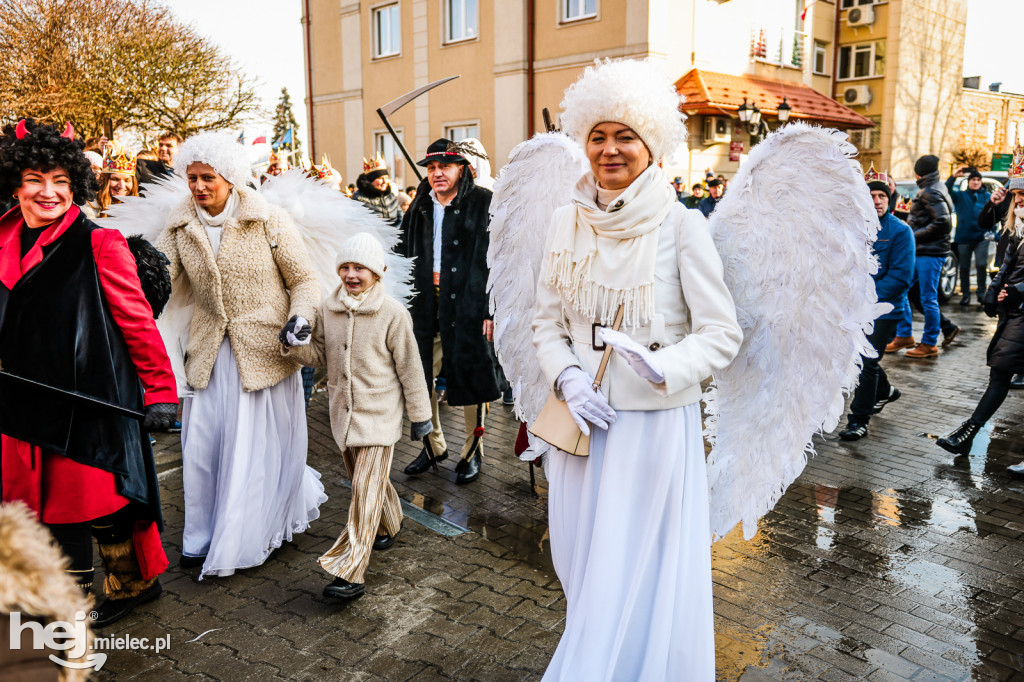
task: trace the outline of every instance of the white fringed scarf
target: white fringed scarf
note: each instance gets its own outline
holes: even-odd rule
[[[634,329],[650,321],[654,312],[654,275],[659,241],[658,230],[676,201],[676,196],[661,168],[653,163],[604,211],[596,203],[598,185],[593,173],[588,171],[575,186],[572,201],[575,211],[566,211],[565,219],[552,226],[552,240],[549,255],[547,283],[556,288],[564,299],[583,315],[606,325],[611,325],[620,304],[625,306],[623,324]]]

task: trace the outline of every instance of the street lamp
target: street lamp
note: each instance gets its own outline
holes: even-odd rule
[[[751,111],[750,107],[748,107],[746,98],[744,98],[743,103],[738,110],[738,114],[739,118],[742,123],[746,124],[750,121],[751,115]]]
[[[793,108],[789,105],[786,96],[783,101],[778,107],[777,113],[779,122],[783,125],[787,123],[790,117]]]

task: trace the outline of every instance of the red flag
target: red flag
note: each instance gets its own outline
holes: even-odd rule
[[[259,136],[254,139],[252,143],[253,145],[260,144],[266,144],[267,142],[267,137],[265,136]]]
[[[818,0],[814,0],[806,5],[801,13],[800,18],[801,21],[805,21],[807,12],[811,5],[816,4],[814,3]]]

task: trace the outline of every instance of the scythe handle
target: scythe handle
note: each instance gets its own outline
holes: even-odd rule
[[[423,177],[418,168],[419,168],[414,161],[384,113],[379,107],[376,111],[384,123],[388,131],[401,151],[419,181],[423,181]]]

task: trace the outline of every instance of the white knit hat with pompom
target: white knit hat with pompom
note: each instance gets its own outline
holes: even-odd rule
[[[596,60],[594,65],[587,67],[579,79],[566,90],[560,106],[563,110],[560,119],[562,130],[585,147],[588,134],[598,124],[604,122],[617,122],[627,125],[638,133],[650,151],[655,162],[660,158],[672,155],[686,139],[687,133],[684,116],[679,109],[681,99],[674,85],[661,68],[648,60],[620,59],[610,60]]]
[[[347,239],[342,245],[337,255],[335,265],[336,271],[343,263],[357,263],[369,269],[382,278],[386,269],[384,249],[380,241],[369,232],[360,232]]]
[[[215,171],[236,188],[244,187],[254,179],[251,166],[247,160],[247,149],[236,141],[232,136],[224,133],[203,132],[189,138],[182,144],[175,160],[175,174],[186,180],[188,166],[194,163],[201,163],[211,166]]]

